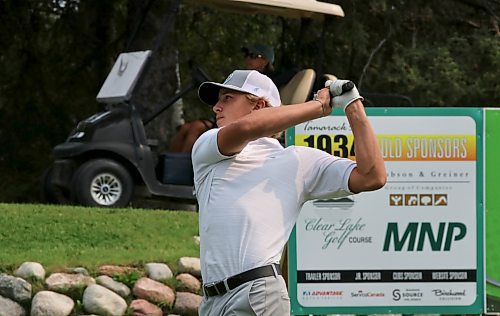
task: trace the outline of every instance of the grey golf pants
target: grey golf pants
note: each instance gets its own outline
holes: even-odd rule
[[[210,297],[204,297],[199,308],[199,316],[286,316],[290,315],[290,302],[285,282],[282,276],[278,275],[277,277],[271,276],[259,279],[245,283],[223,295]]]

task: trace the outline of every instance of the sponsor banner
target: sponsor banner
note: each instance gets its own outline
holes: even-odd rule
[[[484,307],[484,297],[482,193],[482,109],[366,109],[377,135],[379,144],[385,160],[388,180],[385,188],[343,198],[308,201],[303,206],[290,241],[289,285],[292,302],[292,313],[357,313],[361,314],[380,313],[481,313]],[[287,143],[317,148],[331,154],[355,160],[355,140],[346,117],[334,115],[298,125],[287,133]]]

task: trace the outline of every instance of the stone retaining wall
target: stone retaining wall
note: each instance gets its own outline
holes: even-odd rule
[[[140,316],[187,315],[198,315],[197,310],[202,299],[201,292],[201,274],[199,258],[183,257],[178,260],[177,265],[178,274],[174,276],[169,266],[163,263],[147,263],[142,268],[106,265],[98,267],[96,276],[91,276],[85,268],[73,268],[47,275],[43,266],[36,262],[24,262],[12,275],[6,274],[0,274],[0,316],[78,316],[82,315],[109,316],[120,316],[129,315]]]

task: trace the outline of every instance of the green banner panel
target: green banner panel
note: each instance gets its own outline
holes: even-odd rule
[[[485,294],[483,158],[483,108],[368,108],[367,112],[377,137],[386,165],[388,181],[385,187],[379,190],[341,198],[309,201],[304,204],[289,242],[288,281],[293,315],[402,313],[407,314],[479,314],[485,311]],[[355,159],[355,140],[346,117],[336,112],[330,116],[304,123],[287,130],[287,144],[313,147],[341,157]]]
[[[487,295],[487,312],[500,312],[500,214],[500,199],[498,181],[500,174],[500,151],[499,147],[500,137],[500,109],[487,109],[485,113],[485,193],[486,197],[485,201],[486,219],[486,271],[487,283],[486,287]]]

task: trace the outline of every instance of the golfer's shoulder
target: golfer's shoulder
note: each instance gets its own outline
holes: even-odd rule
[[[324,151],[314,148],[303,146],[299,146],[291,145],[293,146],[289,146],[285,149],[292,151],[297,155],[302,156],[322,156],[320,157],[332,156]]]
[[[217,135],[218,129],[210,129],[202,134],[196,141],[193,146],[192,153],[192,157],[194,158],[197,156],[202,155],[208,151],[212,151],[217,148]]]

